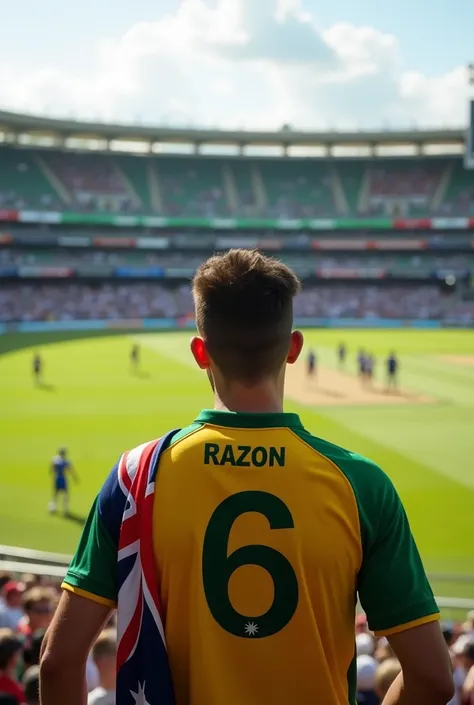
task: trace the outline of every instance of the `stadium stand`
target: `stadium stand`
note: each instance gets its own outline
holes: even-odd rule
[[[473,172],[465,169],[461,161],[456,161],[451,164],[449,173],[450,177],[447,183],[444,199],[440,206],[440,213],[447,215],[457,214],[470,215],[474,215],[474,179]]]
[[[157,186],[161,192],[164,213],[173,216],[193,216],[214,217],[228,214],[228,208],[224,191],[223,178],[223,164],[221,160],[200,158],[198,159],[162,158],[154,161],[154,167],[157,177]]]
[[[60,184],[63,197],[67,204],[84,210],[121,211],[139,210],[140,202],[134,190],[122,173],[114,159],[102,155],[54,153],[43,156],[44,167]]]
[[[404,215],[408,212],[411,216],[421,216],[432,211],[433,200],[437,189],[441,183],[443,172],[448,166],[437,160],[428,161],[422,160],[392,160],[367,166],[368,187],[367,210],[372,213]]]
[[[9,322],[110,319],[178,318],[192,316],[193,309],[189,284],[154,283],[156,282],[117,284],[103,282],[99,284],[74,283],[59,283],[4,285],[0,290],[0,321]],[[474,302],[465,302],[445,294],[435,285],[402,284],[381,286],[364,284],[352,285],[339,283],[323,286],[307,285],[295,301],[295,316],[307,317],[363,318],[369,321],[373,318],[402,319],[428,319],[443,320],[456,316],[461,320],[474,321]]]
[[[232,153],[211,155],[200,151],[206,135],[178,133],[176,143],[189,141],[189,153],[160,149],[159,141],[172,142],[173,130],[163,133],[140,154],[110,151],[113,127],[99,127],[95,148],[66,146],[71,134],[91,134],[75,124],[57,128],[57,140],[50,146],[20,146],[20,133],[0,146],[0,321],[9,322],[105,318],[177,318],[190,316],[189,280],[204,256],[233,247],[256,247],[285,261],[296,270],[305,287],[297,303],[297,314],[306,317],[437,319],[463,325],[474,321],[474,241],[470,232],[474,225],[474,177],[455,153],[428,157],[422,148],[417,156],[375,156],[378,142],[384,143],[384,133],[370,137],[373,156],[355,157],[333,156],[339,135],[304,136],[305,145],[320,140],[320,157],[271,156],[245,151],[259,136],[236,133],[228,136],[236,148]],[[288,155],[293,135],[265,134],[263,145],[281,145],[281,155]],[[207,134],[216,145],[226,145],[224,133]]]
[[[117,166],[128,183],[128,187],[132,192],[138,208],[144,212],[150,212],[154,209],[152,207],[149,168],[152,162],[145,158],[131,156],[117,155],[115,161]]]
[[[231,166],[227,165],[225,172],[228,183],[231,211],[234,214],[240,214],[244,217],[253,217],[257,216],[264,206],[262,193],[255,184],[258,180],[258,176],[254,165],[246,159],[233,161]]]
[[[429,273],[438,269],[445,269],[453,273],[462,273],[468,270],[474,271],[474,254],[447,254],[440,257],[430,253],[413,255],[373,254],[369,252],[356,255],[343,254],[336,256],[325,255],[314,252],[307,253],[278,253],[277,257],[296,270],[312,268],[333,269],[380,270],[403,274]],[[196,254],[185,255],[178,252],[148,252],[133,250],[111,251],[96,249],[90,251],[76,250],[72,248],[44,249],[17,249],[0,249],[0,265],[7,266],[40,265],[49,266],[54,265],[74,267],[78,264],[121,265],[140,267],[176,267],[197,268],[202,260],[202,255]]]
[[[63,203],[52,185],[48,180],[38,160],[38,154],[32,150],[21,149],[0,148],[0,208],[12,208],[31,207],[44,209],[49,208],[63,207]]]
[[[324,160],[267,158],[269,159],[187,156],[155,157],[64,152],[3,147],[0,151],[0,207],[131,213],[153,213],[178,217],[223,217],[231,215],[246,217],[269,217],[286,219],[328,217],[383,216],[474,215],[474,175],[463,168],[462,161],[453,157],[426,159],[413,158],[360,160]]]
[[[317,161],[290,160],[281,164],[276,164],[270,161],[262,162],[254,167],[261,180],[263,195],[267,206],[266,211],[271,216],[279,218],[308,218],[320,216],[326,216],[337,213],[333,190],[332,178],[328,168],[325,164],[320,165]]]

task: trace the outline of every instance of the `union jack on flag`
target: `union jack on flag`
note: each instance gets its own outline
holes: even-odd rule
[[[152,516],[156,474],[161,453],[168,447],[170,439],[177,431],[172,431],[160,439],[142,445],[122,455],[115,473],[109,477],[102,490],[103,497],[102,510],[109,513],[108,522],[120,527],[117,558],[118,597],[117,606],[118,634],[116,705],[174,705],[173,685],[168,661],[153,548]]]

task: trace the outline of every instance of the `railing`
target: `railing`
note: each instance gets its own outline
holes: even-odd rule
[[[71,559],[70,555],[54,553],[22,548],[0,545],[0,570],[15,573],[32,573],[49,577],[56,577],[63,578]]]
[[[71,559],[68,555],[0,545],[0,571],[7,571],[17,574],[32,573],[48,577],[63,578]],[[437,596],[436,600],[441,609],[468,611],[474,609],[474,599]],[[446,581],[450,582],[474,584],[474,575],[459,575],[431,574],[430,579],[434,582]]]

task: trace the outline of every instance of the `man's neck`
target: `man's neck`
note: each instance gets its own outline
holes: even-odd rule
[[[216,410],[227,411],[238,413],[279,413],[283,412],[283,400],[281,395],[275,387],[271,388],[264,385],[257,388],[247,388],[240,386],[234,385],[223,393],[215,392],[214,407]]]

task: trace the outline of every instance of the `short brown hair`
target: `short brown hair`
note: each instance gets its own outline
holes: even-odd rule
[[[99,635],[93,647],[92,651],[93,659],[97,660],[104,657],[112,656],[116,656],[117,648],[117,639],[116,632],[111,629],[106,629]]]
[[[280,261],[266,256],[256,250],[233,249],[224,254],[215,255],[203,263],[197,271],[193,283],[197,327],[206,343],[210,356],[227,379],[252,383],[279,370],[289,350],[291,332],[293,321],[293,299],[300,289],[299,281],[294,272]]]

